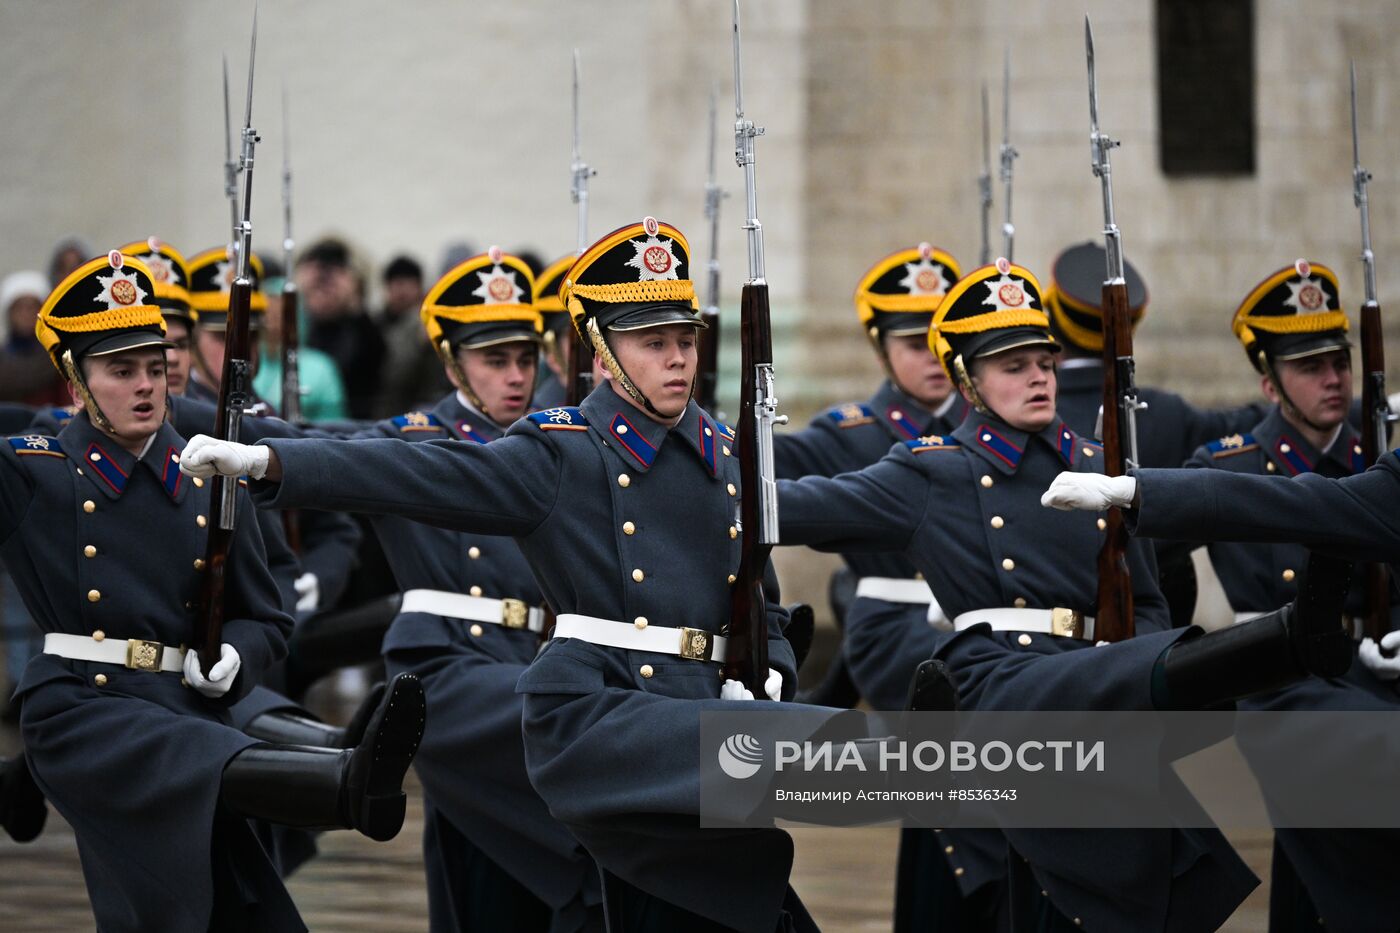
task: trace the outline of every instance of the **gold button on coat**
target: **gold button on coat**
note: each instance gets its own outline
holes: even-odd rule
[[[1083,453],[1086,458],[1091,458],[1095,456],[1095,452],[1093,448],[1085,447],[1081,449]]]
[[[1292,569],[1285,569],[1282,573],[1282,579],[1286,582],[1292,582],[1295,578],[1295,571]]]
[[[639,672],[643,678],[651,678],[654,673],[653,667],[648,664],[641,666]]]
[[[730,574],[727,578],[727,582],[731,585],[736,582],[736,575]]]
[[[202,488],[204,485],[204,480],[199,477],[193,477],[192,480],[196,488]]]
[[[632,579],[638,583],[643,582],[645,576],[643,571],[640,569],[634,569],[632,572]]]
[[[93,640],[99,642],[103,641],[105,638],[105,632],[99,629],[94,631],[92,635]]]
[[[993,485],[993,481],[990,475],[984,475],[980,478],[980,484],[985,488],[989,488]]]
[[[478,546],[471,546],[468,551],[468,555],[470,559],[479,559],[481,552]]]
[[[478,623],[471,626],[469,631],[473,637],[480,637],[483,633],[483,627]]]
[[[196,520],[198,527],[203,528],[207,526],[207,520],[206,516],[202,515],[197,515]]]
[[[85,545],[83,552],[86,557],[91,558],[95,556],[97,551],[94,545]]]
[[[1032,642],[1032,636],[1026,633],[1021,633],[1017,639],[1018,643],[1022,646],[1029,646]]]
[[[480,597],[482,594],[482,588],[479,586],[472,586],[469,591],[469,594],[474,597]]]
[[[105,686],[108,680],[107,676],[103,674],[97,674],[94,678],[94,684],[99,687]]]
[[[630,485],[630,476],[624,473],[618,475],[617,482],[619,486],[625,488]]]
[[[626,535],[633,535],[636,529],[634,523],[630,521],[627,521],[623,523],[622,529]]]
[[[100,601],[101,595],[100,591],[96,589],[92,589],[88,591],[87,596],[88,601],[94,603]]]
[[[1004,519],[1000,516],[993,516],[990,521],[991,526],[995,529],[1001,529],[1004,525]]]
[[[954,871],[955,876],[960,877],[965,874],[965,869],[962,867],[957,867]]]
[[[645,629],[649,623],[646,617],[642,616],[635,617],[634,624],[635,628],[639,630]]]
[[[1015,563],[1013,559],[1009,558],[1005,558],[1002,562],[1003,569],[1007,571],[1011,571],[1015,569]]]
[[[722,451],[724,456],[731,456],[731,451],[728,446],[722,446]]]
[[[82,506],[85,513],[93,513],[95,510],[95,503],[91,500],[85,500]]]
[[[205,565],[205,561],[201,558],[196,558],[193,563],[194,569],[199,570],[203,569]]]
[[[1025,608],[1027,604],[1026,599],[1022,597],[1018,597],[1014,599],[1013,604],[1015,608]]]
[[[1106,529],[1107,523],[1104,518],[1099,518],[1096,522],[1097,528],[1102,531]]]
[[[729,537],[732,539],[737,539],[738,533],[738,529],[734,526],[730,526],[728,532],[729,530]]]
[[[737,487],[731,483],[727,485],[727,490],[730,496],[735,496],[737,493]]]
[[[1270,461],[1266,463],[1266,470],[1271,473],[1276,471],[1276,467],[1274,463]]]

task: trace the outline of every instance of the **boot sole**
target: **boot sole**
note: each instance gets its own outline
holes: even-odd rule
[[[359,804],[355,827],[363,834],[377,841],[387,841],[395,837],[402,827],[406,811],[406,795],[402,789],[403,780],[417,751],[426,721],[426,705],[422,685],[414,674],[400,674],[388,686],[378,708],[368,721],[364,740],[353,754],[371,756],[363,782],[356,795]]]

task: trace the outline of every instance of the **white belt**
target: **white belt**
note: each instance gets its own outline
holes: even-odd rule
[[[46,633],[42,653],[70,659],[119,665],[135,670],[171,672],[182,672],[186,650],[165,646],[158,642],[135,639],[112,639],[57,633]]]
[[[1094,619],[1064,608],[1043,609],[993,608],[972,611],[960,614],[953,620],[954,629],[961,631],[979,623],[988,623],[994,630],[1033,632],[1093,640]]]
[[[727,639],[701,629],[654,626],[643,621],[639,624],[631,624],[576,614],[562,614],[557,617],[553,638],[576,638],[595,644],[631,650],[669,654],[695,660],[724,661]]]
[[[929,624],[942,630],[950,629],[946,615],[939,605],[926,581],[920,578],[901,578],[861,577],[854,595],[859,598],[872,598],[890,602],[923,605],[928,607],[926,617]]]
[[[512,629],[526,629],[540,634],[544,628],[544,614],[542,609],[530,606],[521,600],[477,597],[453,592],[424,589],[413,589],[403,593],[400,613],[418,612],[459,619],[497,624]]]
[[[931,589],[923,579],[903,578],[863,577],[859,580],[855,593],[857,597],[873,598],[891,602],[925,605],[935,601]]]
[[[1234,624],[1238,624],[1252,620],[1260,617],[1268,613],[1260,611],[1251,611],[1249,612],[1238,612],[1234,613]]]

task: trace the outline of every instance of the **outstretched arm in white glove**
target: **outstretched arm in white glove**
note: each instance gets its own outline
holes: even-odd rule
[[[190,649],[186,654],[184,664],[184,677],[191,687],[206,697],[213,698],[221,697],[229,691],[232,686],[241,666],[241,659],[235,648],[226,642],[221,647],[220,658],[212,667],[207,678],[202,672],[198,652]]]
[[[1111,477],[1092,473],[1062,472],[1055,479],[1041,498],[1041,505],[1062,510],[1102,511],[1111,507],[1125,508],[1132,505],[1137,493],[1137,480],[1130,476]]]
[[[1359,657],[1364,666],[1378,679],[1384,681],[1393,681],[1400,677],[1400,655],[1395,654],[1400,645],[1400,631],[1392,631],[1383,636],[1378,646],[1374,640],[1368,637],[1363,640],[1359,647]],[[1382,650],[1390,652],[1395,656],[1387,657],[1382,654]]]
[[[271,457],[271,448],[260,445],[248,445],[219,439],[200,434],[189,441],[180,456],[180,470],[187,475],[203,478],[208,478],[217,474],[232,477],[248,476],[255,480],[280,478],[280,463]],[[277,465],[276,475],[269,475],[269,467]]]

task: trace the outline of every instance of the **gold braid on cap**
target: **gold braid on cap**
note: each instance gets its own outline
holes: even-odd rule
[[[115,436],[115,429],[100,408],[92,395],[70,350],[65,350],[61,356],[62,370],[69,381],[76,388],[93,423],[100,429]]]
[[[991,330],[1023,326],[1049,328],[1049,320],[1043,311],[1032,309],[1010,310],[1004,309],[954,320],[945,320],[935,325],[935,329],[942,333],[963,334],[981,333]]]

